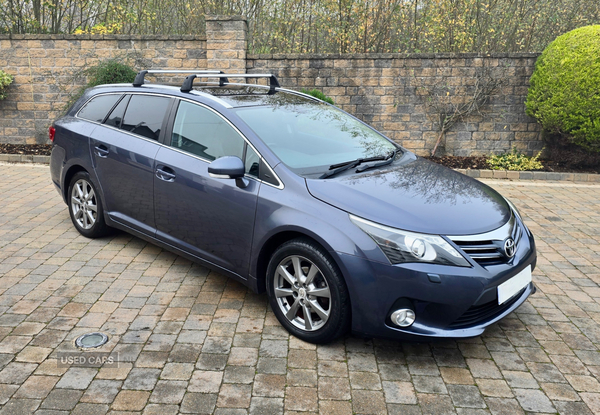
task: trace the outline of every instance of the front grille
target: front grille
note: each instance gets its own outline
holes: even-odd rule
[[[477,306],[472,306],[459,318],[454,322],[447,327],[455,330],[456,329],[473,326],[491,320],[504,312],[514,304],[521,296],[525,289],[525,288],[515,296],[503,304],[499,305],[496,300]]]
[[[489,240],[487,241],[454,241],[461,249],[475,261],[480,264],[486,264],[486,265],[503,262],[504,255],[501,251],[502,248],[496,243],[493,241]]]
[[[517,247],[522,235],[522,231],[513,215],[510,220],[502,227],[494,231],[479,235],[455,236],[448,236],[463,252],[469,256],[476,262],[481,265],[493,265],[507,262],[508,259],[504,252],[504,241],[511,236]]]

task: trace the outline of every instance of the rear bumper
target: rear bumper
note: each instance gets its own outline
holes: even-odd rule
[[[428,264],[403,264],[395,265],[385,264],[346,254],[337,253],[350,293],[352,305],[352,329],[356,334],[369,337],[384,337],[402,339],[464,338],[478,336],[490,325],[502,319],[520,306],[536,289],[532,282],[503,305],[498,305],[497,287],[527,267],[535,268],[536,256],[533,238],[529,235],[520,245],[517,253],[510,263],[486,267],[474,266],[469,268]],[[389,316],[399,305],[410,300],[416,315],[415,323],[405,329],[391,323]],[[430,279],[429,274],[438,275],[440,282]]]
[[[66,158],[65,149],[55,144],[52,147],[50,159],[50,169],[51,179],[57,190],[66,203],[65,195],[63,194],[62,187],[63,169],[65,162],[65,156]]]

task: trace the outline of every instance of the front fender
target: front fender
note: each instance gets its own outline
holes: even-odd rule
[[[381,262],[388,262],[381,251],[370,237],[350,221],[348,213],[321,201],[313,197],[309,194],[303,181],[287,180],[284,190],[262,184],[258,200],[249,276],[250,285],[258,289],[260,281],[265,278],[264,272],[266,268],[264,261],[269,261],[264,256],[265,249],[274,251],[273,241],[280,241],[279,236],[286,234],[298,236],[303,235],[314,240],[327,250],[340,269],[343,269],[338,253],[342,253],[357,257],[362,257]]]

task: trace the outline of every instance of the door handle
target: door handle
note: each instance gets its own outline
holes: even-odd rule
[[[105,158],[108,156],[109,152],[109,151],[107,147],[103,145],[98,145],[100,146],[95,146],[96,154],[100,157]]]
[[[160,179],[168,182],[172,182],[176,179],[176,175],[170,168],[166,167],[160,167],[156,169],[156,177]]]

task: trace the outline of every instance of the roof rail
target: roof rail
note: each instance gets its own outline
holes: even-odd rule
[[[133,83],[133,87],[141,87],[144,83],[144,79],[146,74],[180,74],[178,73],[185,74],[219,74],[224,72],[217,70],[158,70],[143,70],[138,72]]]
[[[270,94],[275,92],[275,88],[279,88],[280,85],[276,77],[272,74],[226,74],[217,71],[210,73],[206,73],[210,71],[197,71],[192,74],[187,76],[182,85],[181,92],[190,92],[193,86],[193,82],[196,77],[209,78],[219,78],[219,86],[223,86],[227,83],[229,83],[228,78],[269,78],[269,92]]]

